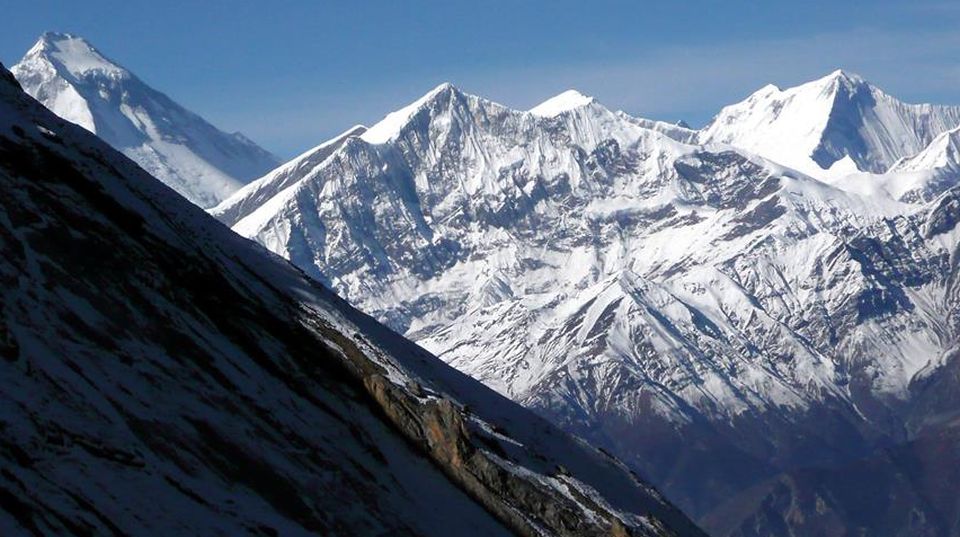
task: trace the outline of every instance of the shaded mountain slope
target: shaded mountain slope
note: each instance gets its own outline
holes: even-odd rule
[[[702,535],[685,517],[612,458],[581,443],[444,364],[348,305],[289,265],[229,231],[89,133],[57,117],[23,93],[11,75],[0,68],[0,269],[0,533],[9,534],[454,535]]]

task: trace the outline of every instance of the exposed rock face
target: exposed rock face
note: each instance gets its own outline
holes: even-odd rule
[[[353,308],[291,266],[234,234],[86,131],[55,116],[23,93],[11,75],[0,67],[0,281],[0,533],[7,535],[255,534],[262,535],[703,535],[690,521],[613,458],[591,448],[451,368]]]
[[[285,178],[286,189],[232,224],[234,229],[290,260],[364,310],[428,348],[453,365],[574,432],[613,451],[660,486],[688,512],[709,522],[721,504],[787,472],[812,467],[836,467],[873,456],[877,449],[911,441],[919,431],[911,426],[921,387],[952,362],[957,341],[956,248],[956,176],[947,176],[921,196],[899,196],[901,175],[870,176],[886,188],[868,192],[836,186],[731,147],[688,145],[684,132],[612,112],[583,95],[566,93],[529,112],[514,111],[444,84],[361,135],[349,139],[317,165]],[[945,128],[951,116],[944,111],[936,126]],[[785,511],[777,511],[780,523],[792,525]],[[919,138],[933,139],[932,122]],[[245,203],[242,194],[221,207]]]

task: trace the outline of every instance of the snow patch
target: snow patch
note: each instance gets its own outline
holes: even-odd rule
[[[541,117],[555,117],[563,113],[589,104],[595,101],[593,98],[582,94],[575,90],[571,89],[557,95],[545,101],[528,111],[532,114]]]

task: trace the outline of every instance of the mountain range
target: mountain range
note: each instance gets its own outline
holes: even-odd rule
[[[151,88],[131,72],[106,57],[81,37],[63,33],[47,32],[37,42],[11,70],[25,90],[59,116],[90,131],[132,159],[153,175],[191,201],[203,207],[215,205],[246,183],[274,168],[280,163],[279,159],[239,133],[229,134],[219,130],[197,115],[185,109],[163,94]]]
[[[583,438],[625,459],[714,535],[958,535],[960,506],[943,491],[957,453],[958,331],[957,243],[960,212],[956,146],[960,107],[904,104],[858,76],[840,71],[785,91],[770,85],[723,111],[702,130],[629,116],[571,90],[526,111],[515,110],[444,84],[367,129],[360,127],[288,162],[210,210],[226,224],[292,262],[350,302],[454,366]]]
[[[740,103],[726,107],[699,133],[697,140],[701,144],[726,143],[763,156],[818,178],[827,175],[828,170],[834,176],[857,171],[877,173],[885,172],[900,159],[915,155],[929,145],[936,136],[960,124],[960,106],[915,105],[903,103],[854,74],[838,70],[825,77],[793,88],[782,90],[772,85],[765,86]]]
[[[615,458],[589,446],[455,370],[358,311],[294,267],[230,231],[88,131],[58,117],[24,93],[12,75],[0,65],[0,246],[0,387],[0,532],[4,535],[413,535],[702,536],[691,522]]]
[[[482,535],[508,530],[525,534],[698,534],[690,522],[607,453],[635,469],[714,536],[959,535],[960,381],[957,260],[960,214],[960,106],[905,104],[857,75],[841,70],[793,88],[765,87],[723,110],[703,129],[631,116],[570,89],[524,112],[443,84],[369,128],[358,125],[283,164],[242,137],[224,134],[148,87],[77,36],[46,33],[13,71],[25,90],[59,115],[97,135],[231,228],[302,269],[304,276],[225,231],[88,135],[45,114],[14,89],[5,89],[11,123],[5,173],[27,216],[9,226],[6,242],[46,253],[8,259],[8,274],[27,274],[28,290],[11,290],[7,318],[31,321],[0,332],[15,384],[55,402],[36,413],[34,400],[8,399],[35,413],[16,423],[5,456],[21,466],[15,482],[65,501],[13,503],[14,489],[0,491],[14,523],[53,531],[79,515],[89,530],[119,516],[102,512],[103,498],[78,484],[49,489],[28,453],[57,430],[73,451],[40,452],[42,468],[100,467],[103,452],[137,460],[133,474],[166,499],[157,506],[196,532],[202,513],[218,513],[218,531],[257,526],[308,531],[450,533],[459,519]],[[52,221],[95,246],[120,238],[119,258],[53,284],[54,267],[83,266],[76,251],[41,233]],[[326,288],[459,370],[603,450],[599,455],[453,371],[329,293]],[[326,477],[333,461],[350,461],[353,497],[321,499],[293,466]],[[224,469],[255,452],[267,445],[243,500],[218,491],[207,505],[192,498],[240,479]],[[174,301],[93,299],[96,271],[122,275],[109,297],[184,287]],[[137,433],[136,418],[192,447],[186,464]],[[135,319],[172,318],[167,329],[120,329],[104,321],[132,308]],[[140,243],[101,191],[148,222],[148,238]],[[47,356],[115,356],[132,374],[68,359],[64,364]],[[333,428],[329,436],[292,435],[302,411]],[[212,434],[176,408],[210,409],[209,423],[224,423]],[[310,501],[285,512],[276,491],[295,491]],[[156,394],[138,396],[146,383],[178,388],[152,408]],[[440,495],[452,495],[448,519],[426,507]],[[65,189],[83,197],[74,207],[45,196]],[[192,350],[187,369],[168,363],[184,344]],[[334,369],[308,367],[297,357],[314,353]],[[288,452],[290,445],[322,446],[319,457]],[[49,163],[65,161],[100,189]],[[282,399],[305,389],[322,394],[318,400]],[[377,506],[362,517],[346,507],[351,502]],[[103,409],[139,408],[134,421]],[[21,230],[41,214],[37,238]],[[363,424],[339,436],[335,422]],[[176,268],[161,261],[167,257],[194,260]],[[226,289],[213,285],[214,274],[226,275]],[[397,447],[376,457],[381,440]],[[179,469],[160,473],[164,458]]]

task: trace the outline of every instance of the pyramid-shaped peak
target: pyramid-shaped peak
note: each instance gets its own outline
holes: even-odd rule
[[[28,51],[21,64],[33,59],[43,58],[52,63],[59,69],[63,69],[75,76],[81,76],[93,71],[115,74],[123,74],[127,71],[104,56],[87,40],[75,34],[49,31],[42,34],[35,45]]]
[[[863,81],[863,78],[859,74],[840,68],[833,71],[824,77],[824,79],[842,79],[854,81]]]
[[[960,168],[960,125],[939,135],[925,148],[915,155],[902,159],[890,169],[895,172],[913,172],[946,168],[953,169]]]
[[[448,82],[444,82],[434,88],[412,103],[400,109],[390,113],[363,133],[360,138],[368,143],[377,144],[384,143],[396,137],[407,123],[421,110],[433,103],[438,101],[447,96],[461,96],[465,94],[452,84]]]
[[[841,69],[837,69],[820,80],[843,83],[849,85],[861,85],[867,83],[860,75]]]
[[[854,88],[870,85],[861,76],[855,73],[841,69],[837,69],[824,76],[795,86],[783,88],[775,84],[770,83],[765,85],[753,93],[750,98],[755,99],[780,98],[784,95],[788,95],[809,90],[815,90],[819,92],[827,90],[831,91],[839,87]]]
[[[901,158],[916,154],[927,146],[935,136],[960,123],[960,106],[916,105],[904,103],[864,80],[860,75],[841,69],[837,69],[818,79],[782,90],[767,86],[741,102],[725,107],[699,136],[700,143],[723,143],[736,146],[819,178],[841,160],[852,160],[858,170],[881,174]]]
[[[443,82],[430,91],[425,95],[437,95],[446,92],[454,92],[459,93],[460,90],[453,84],[450,82]]]
[[[39,41],[46,43],[55,43],[65,41],[77,41],[89,44],[85,39],[80,36],[67,32],[47,31],[40,35]]]
[[[545,101],[533,108],[529,110],[530,113],[542,117],[554,117],[568,111],[593,103],[594,101],[593,97],[587,96],[576,90],[570,89],[559,94]]]

